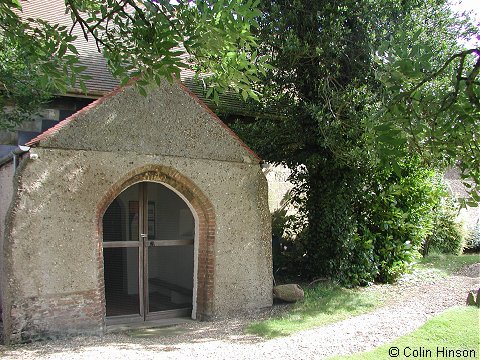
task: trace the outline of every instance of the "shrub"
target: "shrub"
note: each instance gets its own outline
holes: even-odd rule
[[[308,188],[308,197],[300,200],[300,209],[307,214],[309,219],[322,219],[308,224],[301,236],[291,243],[297,261],[289,263],[300,270],[304,278],[328,276],[338,281],[345,286],[365,285],[374,281],[393,282],[406,271],[414,260],[421,256],[419,251],[427,235],[431,232],[434,221],[433,208],[437,207],[444,192],[444,188],[434,171],[426,169],[413,160],[401,164],[400,173],[382,169],[365,174],[346,171],[332,166],[328,173],[326,165],[320,174],[308,174],[316,178],[308,180],[310,184],[315,181],[315,186]]]
[[[378,174],[370,195],[365,197],[366,202],[364,206],[364,228],[369,230],[362,235],[372,238],[375,250],[375,261],[378,267],[378,273],[375,279],[381,282],[392,282],[405,273],[412,262],[420,256],[419,250],[425,238],[431,229],[433,221],[432,209],[438,204],[441,197],[444,193],[444,188],[435,172],[424,168],[414,161],[403,163],[399,173],[394,172]]]
[[[465,247],[464,251],[467,252],[480,252],[480,223],[478,220],[476,224],[473,228],[469,229],[467,236],[466,235]]]
[[[425,240],[423,247],[423,255],[425,256],[432,252],[444,254],[453,254],[457,255],[461,254],[465,244],[465,232],[463,226],[464,225],[457,220],[458,208],[451,198],[444,198],[435,212],[434,220],[432,230]]]
[[[381,163],[375,153],[365,147],[365,130],[359,121],[344,128],[342,118],[325,121],[331,116],[316,107],[311,109],[315,118],[325,131],[318,141],[296,149],[300,157],[290,159],[286,164],[292,171],[289,180],[294,186],[291,195],[291,200],[298,210],[295,220],[287,222],[289,230],[296,235],[281,239],[284,245],[275,259],[276,265],[287,273],[301,277],[306,281],[321,277],[329,277],[346,286],[365,285],[374,281],[392,282],[405,272],[413,261],[421,255],[419,251],[427,236],[432,230],[434,219],[433,209],[437,208],[444,191],[437,175],[417,158],[411,157],[400,160],[391,166]],[[273,148],[272,141],[258,124],[249,130],[249,140],[268,153],[277,151],[275,156],[282,158],[284,147]],[[354,91],[351,95],[362,103],[362,95]],[[339,99],[341,103],[352,101],[350,97]],[[275,230],[283,227],[274,225]]]

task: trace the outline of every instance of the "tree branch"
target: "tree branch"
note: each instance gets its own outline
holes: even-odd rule
[[[129,0],[124,0],[123,6],[118,3],[114,6],[110,12],[109,12],[103,17],[93,26],[91,28],[92,31],[96,29],[101,23],[107,19],[109,19],[116,13],[122,11],[125,13],[124,10],[125,6],[129,4],[128,1]]]
[[[477,96],[474,91],[473,85],[477,84],[476,83],[475,80],[478,75],[479,75],[480,69],[480,49],[478,51],[479,57],[472,71],[469,75],[465,81],[466,85],[466,89],[465,91],[468,97],[470,102],[479,109],[480,109],[480,102]]]
[[[437,77],[446,70],[445,69],[456,59],[461,58],[464,62],[465,57],[471,54],[476,54],[480,57],[480,48],[476,48],[472,49],[469,49],[455,54],[450,57],[439,69],[428,76],[421,81],[408,91],[399,95],[396,99],[400,98],[409,97],[417,90],[425,84],[431,81]]]
[[[72,31],[76,24],[80,24],[83,33],[86,40],[88,41],[88,35],[91,34],[94,39],[96,43],[98,52],[101,52],[100,44],[106,48],[111,51],[113,50],[110,45],[105,42],[99,37],[94,33],[94,29],[88,25],[88,24],[83,18],[74,4],[72,0],[65,0],[72,12],[75,17],[76,21],[73,23],[71,31]]]

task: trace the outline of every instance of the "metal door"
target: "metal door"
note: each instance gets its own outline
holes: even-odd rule
[[[161,184],[150,182],[143,182],[134,185],[122,192],[106,211],[103,221],[104,235],[103,247],[104,255],[105,290],[107,313],[107,324],[138,322],[168,317],[190,316],[192,309],[193,289],[194,217],[184,200],[172,190]]]

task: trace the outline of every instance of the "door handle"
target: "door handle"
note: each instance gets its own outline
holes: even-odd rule
[[[143,239],[148,237],[148,235],[146,234],[142,234],[144,233],[140,234],[140,237]]]

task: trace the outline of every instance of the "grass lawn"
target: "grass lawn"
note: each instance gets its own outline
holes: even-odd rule
[[[455,256],[457,255],[438,255],[434,254],[421,259],[416,265],[416,268],[420,270],[432,269],[445,276],[451,275],[453,273],[457,271],[464,266],[480,262],[480,254],[474,254]]]
[[[300,331],[340,321],[353,316],[369,312],[383,305],[386,299],[384,293],[376,291],[375,287],[367,288],[346,289],[330,283],[320,284],[313,288],[305,289],[305,297],[304,301],[297,303],[284,315],[253,323],[247,327],[246,332],[269,338],[284,336]],[[480,262],[480,254],[455,256],[451,255],[432,255],[422,259],[414,266],[412,272],[406,275],[402,281],[418,283],[443,278],[453,273],[466,265]]]
[[[304,301],[296,303],[288,313],[280,317],[268,319],[260,322],[253,323],[247,327],[247,332],[269,338],[288,335],[297,331],[309,329],[318,326],[340,321],[351,316],[357,315],[368,312],[382,304],[383,300],[372,291],[365,291],[365,289],[346,289],[334,284],[329,283],[317,285],[316,287],[305,290],[305,297]]]
[[[410,273],[404,275],[400,281],[424,282],[433,281],[449,276],[460,269],[464,266],[480,262],[480,254],[459,255],[461,256],[453,255],[433,254],[418,260],[413,266]]]
[[[397,339],[391,343],[383,345],[370,352],[360,353],[349,356],[333,357],[328,360],[366,360],[389,359],[433,358],[434,359],[447,358],[480,359],[480,325],[479,323],[480,311],[477,307],[469,306],[452,308],[426,322],[425,324],[415,331],[407,335]],[[393,356],[398,350],[398,356]]]

